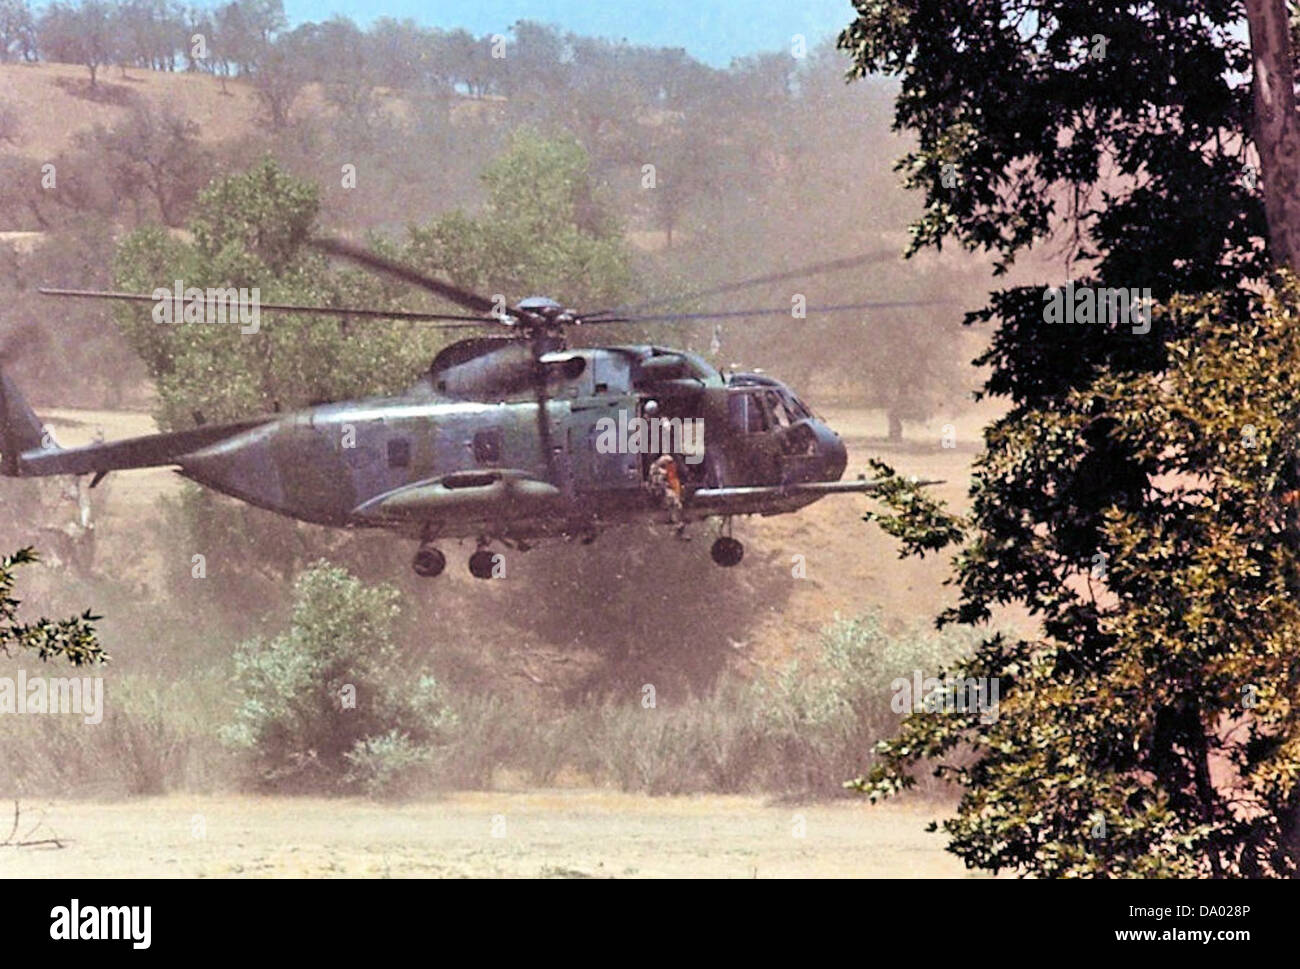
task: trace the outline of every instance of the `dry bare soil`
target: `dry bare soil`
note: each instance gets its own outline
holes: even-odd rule
[[[924,833],[925,824],[946,808],[919,801],[873,806],[854,801],[809,805],[772,805],[755,798],[718,796],[651,798],[605,791],[558,791],[461,793],[440,801],[387,805],[355,800],[248,797],[172,797],[121,802],[30,802],[23,811],[24,825],[40,823],[32,838],[69,838],[63,849],[0,848],[0,874],[11,877],[134,876],[173,877],[481,876],[500,877],[714,877],[887,876],[958,877],[966,874],[959,860],[943,851],[943,836]]]

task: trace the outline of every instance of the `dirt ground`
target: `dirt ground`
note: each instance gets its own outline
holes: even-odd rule
[[[174,796],[121,802],[25,801],[22,831],[36,824],[29,838],[68,838],[64,848],[0,848],[0,877],[231,877],[427,876],[550,877],[968,877],[959,859],[943,851],[943,836],[924,832],[927,821],[944,815],[945,806],[917,800],[873,806],[856,801],[778,806],[758,798],[713,796],[652,798],[600,790],[452,794],[444,800],[387,805],[355,800],[237,796],[205,797]]]

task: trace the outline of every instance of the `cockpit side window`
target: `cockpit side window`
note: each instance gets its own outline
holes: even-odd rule
[[[730,419],[733,427],[745,433],[763,433],[769,429],[768,416],[758,392],[734,392],[729,395],[728,403]]]
[[[766,391],[763,396],[770,418],[771,426],[778,429],[790,427],[795,420],[787,408],[782,396],[775,391]]]

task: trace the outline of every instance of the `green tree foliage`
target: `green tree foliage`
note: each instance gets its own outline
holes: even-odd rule
[[[1289,285],[1276,302],[1242,322],[1215,297],[1175,302],[1169,317],[1171,365],[1160,373],[1108,375],[1059,399],[1057,410],[981,460],[972,540],[959,559],[964,601],[943,620],[962,620],[1010,598],[1009,566],[1035,570],[1014,577],[1034,584],[1045,635],[1032,639],[988,638],[959,673],[1000,679],[1001,715],[990,725],[973,715],[933,714],[910,717],[897,738],[878,747],[885,762],[857,785],[878,796],[911,784],[910,765],[969,744],[978,756],[973,764],[937,769],[966,788],[958,818],[946,824],[953,850],[973,865],[1057,876],[1106,875],[1180,876],[1290,874],[1295,869],[1294,766],[1300,754],[1300,723],[1293,711],[1300,679],[1300,555],[1295,428],[1300,421],[1300,330],[1295,326],[1300,294]],[[1061,556],[1061,535],[1078,526],[1063,502],[1051,527],[1030,540],[1004,523],[994,531],[987,523],[1009,488],[1028,478],[1044,489],[1089,472],[1076,443],[1097,434],[1100,422],[1111,445],[1133,455],[1143,470],[1146,494],[1103,511],[1092,558],[1084,563]],[[924,500],[903,486],[911,507],[885,521],[913,549],[938,525],[952,531],[959,523],[939,517],[920,522]]]
[[[986,430],[968,522],[950,521],[931,501],[902,486],[883,521],[913,552],[942,546],[963,528],[967,539],[956,561],[961,600],[940,621],[983,624],[1003,605],[1017,604],[1039,620],[1040,634],[1030,638],[990,636],[961,670],[1001,680],[1002,712],[995,724],[952,714],[915,716],[884,749],[887,763],[858,784],[878,796],[907,785],[914,762],[969,744],[977,758],[952,774],[966,789],[957,818],[946,825],[952,849],[973,866],[1050,875],[1293,873],[1295,694],[1294,538],[1288,524],[1296,425],[1294,290],[1258,313],[1246,289],[1266,267],[1262,207],[1245,165],[1252,124],[1238,2],[1120,4],[1043,1],[1016,3],[858,0],[858,18],[840,38],[860,73],[884,71],[901,77],[895,122],[919,140],[899,165],[927,200],[914,245],[937,246],[947,239],[995,254],[1002,268],[1054,232],[1067,240],[1066,265],[1092,273],[1082,283],[1149,290],[1170,308],[1157,314],[1148,333],[1130,321],[1048,324],[1043,286],[1002,289],[973,320],[994,320],[986,393],[1009,398],[1010,411]]]
[[[33,651],[41,660],[61,658],[76,666],[103,664],[110,658],[97,640],[94,624],[99,618],[88,610],[80,616],[57,621],[41,618],[29,623],[20,623],[17,618],[20,600],[13,598],[17,567],[37,562],[37,555],[30,547],[0,558],[0,653],[7,655],[15,648]]]
[[[439,686],[419,660],[406,655],[395,640],[399,593],[389,586],[368,587],[341,568],[320,561],[296,581],[289,630],[269,641],[255,639],[239,646],[234,659],[234,683],[240,700],[233,722],[223,730],[223,740],[250,753],[259,780],[279,788],[361,790],[377,794],[394,792],[409,779],[410,770],[427,762],[455,723]]]
[[[439,344],[436,334],[393,322],[357,325],[327,317],[266,313],[256,333],[243,333],[238,323],[158,324],[147,309],[132,308],[118,311],[118,322],[159,386],[158,423],[168,429],[192,426],[196,411],[211,421],[244,419],[317,401],[397,392],[410,384]],[[320,305],[396,305],[395,294],[381,282],[356,272],[332,270],[322,257],[304,244],[315,231],[319,202],[318,190],[267,158],[247,172],[220,179],[200,193],[188,225],[193,242],[182,242],[160,228],[143,228],[123,239],[114,262],[119,287],[135,290],[173,289],[177,279],[186,287],[257,287],[262,302],[291,302]]]
[[[155,323],[149,307],[118,308],[117,321],[158,390],[155,418],[162,429],[190,428],[199,418],[213,422],[243,420],[324,401],[399,393],[412,383],[442,343],[438,331],[382,321],[353,322],[328,317],[265,313],[255,334],[243,332],[239,323]],[[161,227],[143,227],[120,241],[114,263],[116,287],[145,293],[176,286],[258,289],[261,301],[317,305],[398,306],[403,293],[365,273],[335,269],[305,243],[316,230],[319,190],[267,158],[248,171],[217,180],[199,194],[187,227],[192,241],[182,241]],[[168,545],[177,551],[173,592],[233,611],[232,619],[275,606],[280,600],[279,583],[322,554],[336,554],[346,536],[307,530],[289,520],[189,485],[164,514]],[[190,564],[195,553],[205,556],[207,580],[195,585]]]
[[[914,250],[950,239],[994,253],[1005,267],[1019,252],[1064,225],[1075,242],[1074,257],[1096,256],[1098,275],[1116,285],[1126,278],[1154,288],[1157,298],[1230,286],[1260,266],[1254,242],[1263,234],[1262,203],[1249,178],[1243,179],[1251,114],[1250,87],[1234,80],[1249,69],[1249,54],[1238,30],[1243,14],[1239,0],[1175,0],[1157,5],[1039,0],[1027,2],[857,0],[858,19],[840,37],[858,73],[885,72],[901,79],[894,123],[919,141],[898,163],[910,186],[925,192],[926,213],[914,228]],[[1158,224],[1160,247],[1138,228]],[[1079,363],[1084,367],[1105,350],[1097,350]],[[1247,138],[1224,138],[1224,131],[1245,133]]]
[[[424,226],[412,227],[404,255],[413,264],[488,294],[504,294],[511,303],[527,295],[546,294],[575,307],[588,309],[614,303],[627,296],[634,282],[629,257],[621,232],[591,175],[588,154],[576,141],[566,138],[547,138],[532,130],[522,128],[511,137],[505,151],[481,174],[487,198],[479,215],[452,212]]]

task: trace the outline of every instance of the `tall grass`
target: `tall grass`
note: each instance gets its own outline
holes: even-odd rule
[[[105,796],[152,795],[178,789],[204,791],[223,787],[231,773],[231,760],[216,739],[214,725],[224,714],[220,682],[211,676],[192,682],[168,682],[155,677],[92,671],[105,677],[103,720],[89,725],[82,716],[67,714],[0,715],[0,744],[5,752],[0,761],[0,796],[40,795]],[[68,675],[66,671],[41,669],[43,675]]]
[[[496,700],[473,699],[458,709],[459,729],[439,755],[435,771],[454,786],[487,786],[495,770],[505,768],[520,772],[535,784],[549,784],[564,768],[593,782],[653,795],[707,792],[729,793],[756,792],[831,795],[873,763],[875,743],[892,735],[901,716],[891,709],[892,681],[918,670],[929,676],[970,648],[970,636],[962,632],[936,633],[919,627],[891,636],[877,613],[835,620],[822,631],[817,660],[792,665],[769,680],[727,677],[709,694],[669,706],[646,708],[638,697],[627,703],[609,702],[544,718]],[[921,790],[934,789],[922,779]]]
[[[329,722],[347,720],[349,728],[336,758],[312,757],[317,771],[301,774],[282,791],[355,792],[397,798],[438,790],[489,788],[502,771],[543,787],[561,778],[645,794],[758,793],[822,797],[842,794],[842,783],[871,766],[875,742],[894,735],[900,716],[891,709],[891,682],[919,670],[929,676],[970,648],[969,635],[914,628],[891,634],[878,613],[833,621],[822,630],[811,659],[749,679],[726,674],[709,693],[669,704],[645,705],[639,692],[627,701],[555,708],[488,694],[443,694],[436,732],[412,730],[430,718],[406,702],[376,704],[358,730],[357,711],[342,713],[309,678],[291,689],[267,673],[261,646],[251,644],[237,653],[237,676],[214,673],[188,683],[130,674],[107,677],[104,722],[93,727],[69,716],[0,716],[0,794],[130,795],[268,785],[268,765],[281,766],[288,754],[322,754],[324,741],[340,730]],[[349,675],[372,701],[389,690],[383,677],[410,685],[406,665],[370,662],[353,630],[337,630],[345,651],[308,621],[306,637],[301,626],[280,639],[275,654],[296,670],[292,654],[319,661],[325,639],[332,658],[348,656]],[[375,636],[375,656],[391,662],[395,653],[383,634]],[[241,744],[220,743],[233,725],[245,728]],[[340,619],[337,598],[329,598],[331,622]],[[922,778],[921,791],[937,789]]]

